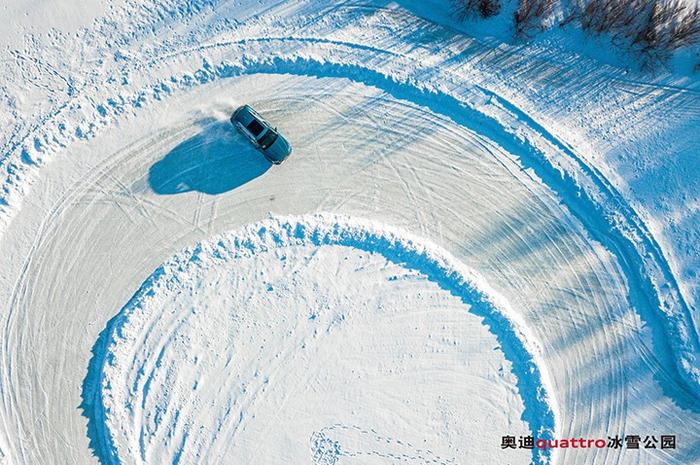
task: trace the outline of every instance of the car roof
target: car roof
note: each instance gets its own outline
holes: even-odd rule
[[[260,121],[265,127],[270,128],[272,127],[258,112],[253,109],[250,105],[246,104],[238,108],[235,112],[235,119],[241,122],[246,126],[252,118],[256,119]]]
[[[245,112],[257,118],[257,119],[264,119],[262,117],[254,108],[247,104],[246,104],[241,107],[240,106],[240,110]]]

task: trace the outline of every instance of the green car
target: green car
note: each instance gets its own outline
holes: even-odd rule
[[[231,117],[231,123],[250,140],[263,154],[271,163],[279,164],[289,157],[292,151],[291,145],[278,131],[256,112],[253,108],[246,104],[235,110]]]

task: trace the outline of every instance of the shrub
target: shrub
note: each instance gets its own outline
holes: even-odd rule
[[[518,7],[515,13],[515,22],[516,34],[521,37],[527,36],[528,32],[533,29],[543,29],[543,21],[551,14],[558,3],[557,0],[520,0]]]
[[[690,8],[681,0],[590,0],[574,14],[584,30],[594,34],[607,34],[615,42],[625,46],[630,46],[640,54],[643,66],[648,68],[666,61],[672,53],[680,48],[691,46],[700,42],[700,8],[696,6]]]
[[[700,42],[700,5],[689,6],[685,0],[568,0],[564,9],[560,0],[518,0],[518,5],[514,17],[516,36],[527,37],[530,32],[544,29],[546,20],[551,17],[557,7],[561,7],[563,17],[559,26],[577,22],[584,31],[596,35],[606,34],[617,45],[634,50],[641,58],[643,67],[650,67],[664,62],[678,49],[694,46]],[[461,19],[476,16],[485,18],[497,15],[501,10],[501,0],[452,0],[457,16]]]
[[[700,7],[697,5],[682,14],[680,20],[676,21],[669,31],[669,47],[673,50],[694,45],[700,42]]]
[[[590,0],[581,10],[579,22],[583,29],[596,34],[609,33],[613,39],[624,37],[629,38],[635,34],[640,17],[646,16],[651,4],[648,0]]]
[[[652,67],[667,60],[673,52],[681,48],[695,45],[700,39],[700,9],[696,6],[690,9],[680,0],[671,1],[655,0],[650,7],[640,19],[637,26],[637,31],[631,44],[637,46],[642,58],[643,66]]]
[[[501,0],[452,0],[453,6],[455,10],[457,17],[461,20],[471,17],[478,16],[485,18],[491,17],[497,15],[501,9]]]

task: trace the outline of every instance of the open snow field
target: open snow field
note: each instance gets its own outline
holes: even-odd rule
[[[700,98],[693,79],[668,76],[645,80],[564,52],[479,41],[454,30],[438,10],[431,19],[419,2],[112,2],[53,17],[45,5],[18,2],[2,11],[14,26],[4,31],[0,145],[0,464],[422,464],[700,464],[700,356],[698,338],[698,214]],[[500,449],[502,435],[556,438],[676,434],[677,449]],[[272,166],[227,122],[232,110],[248,102],[279,127],[295,149],[282,166]]]

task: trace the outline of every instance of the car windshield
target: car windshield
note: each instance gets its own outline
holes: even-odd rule
[[[246,126],[249,131],[253,134],[253,136],[257,138],[264,129],[264,126],[256,119],[252,119],[250,123]]]
[[[271,129],[270,129],[260,138],[259,142],[260,146],[264,149],[266,149],[272,145],[275,141],[277,139],[278,135],[276,132]]]

